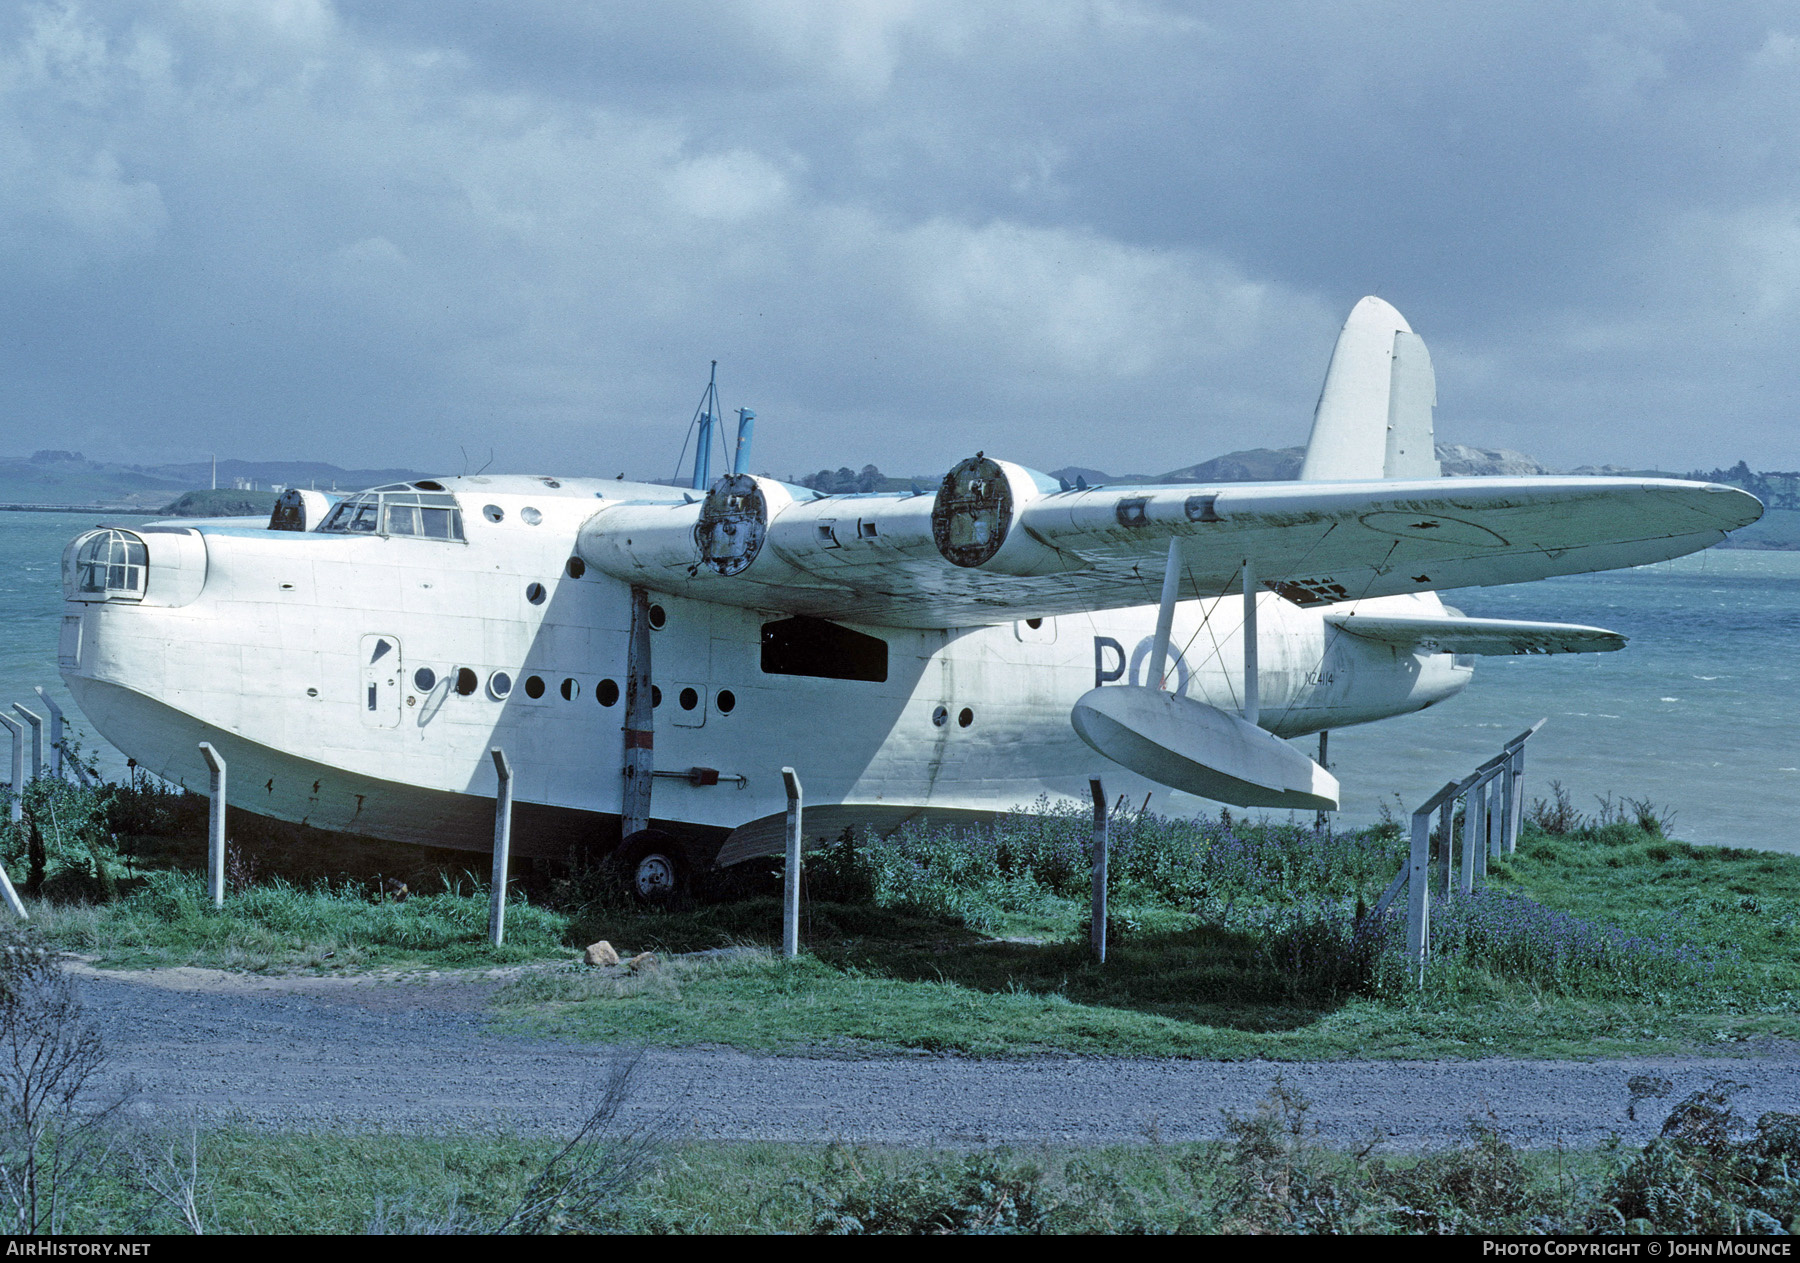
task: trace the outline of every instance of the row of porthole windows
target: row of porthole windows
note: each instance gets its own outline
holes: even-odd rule
[[[495,700],[502,700],[512,693],[515,681],[509,672],[495,671],[489,675],[486,692]],[[599,705],[610,708],[619,702],[622,693],[616,681],[605,677],[594,687],[594,696]],[[459,668],[453,678],[453,690],[461,696],[473,695],[481,685],[477,673],[469,668]],[[418,667],[412,681],[420,693],[429,693],[440,682],[437,674],[431,667]],[[544,677],[533,674],[525,677],[522,686],[527,696],[535,700],[544,697],[550,686]],[[697,709],[701,702],[699,689],[684,685],[675,701],[685,712]],[[734,691],[721,689],[714,694],[714,707],[721,714],[731,714],[737,703]],[[565,701],[575,701],[581,696],[582,686],[578,678],[566,677],[561,682],[557,690]],[[661,686],[652,685],[652,708],[662,705]]]
[[[594,696],[600,706],[610,708],[619,702],[622,690],[612,678],[604,678],[595,686]],[[489,677],[487,692],[496,700],[502,700],[513,692],[514,682],[509,672],[495,671]],[[459,668],[454,678],[454,689],[460,695],[469,696],[479,688],[479,678],[471,668]],[[420,692],[428,693],[437,685],[439,677],[431,667],[420,667],[415,671],[413,683]],[[723,716],[735,711],[737,699],[731,689],[719,689],[714,697],[714,708]],[[550,687],[542,676],[534,674],[525,678],[523,688],[527,696],[535,700],[543,697]],[[700,705],[699,691],[694,686],[683,686],[676,703],[685,711],[692,711]],[[577,701],[583,687],[575,677],[565,677],[557,690],[565,701]],[[942,728],[950,722],[951,710],[940,703],[932,713],[932,725]],[[963,707],[955,715],[957,726],[967,729],[974,724],[973,708]],[[652,709],[662,705],[661,686],[652,685]]]

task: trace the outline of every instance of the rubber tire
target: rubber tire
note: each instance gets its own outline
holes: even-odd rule
[[[687,890],[690,866],[686,853],[674,838],[658,830],[644,830],[625,840],[618,850],[620,870],[626,893],[642,907],[665,907],[681,898]]]

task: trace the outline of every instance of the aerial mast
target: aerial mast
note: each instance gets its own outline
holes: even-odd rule
[[[711,451],[719,410],[716,387],[716,361],[712,361],[708,387],[700,406],[698,441],[691,483],[692,490],[708,490],[711,483]]]

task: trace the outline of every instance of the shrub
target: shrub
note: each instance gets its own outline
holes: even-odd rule
[[[1267,966],[1292,978],[1301,992],[1321,999],[1377,992],[1404,942],[1404,927],[1400,918],[1389,914],[1358,917],[1332,904],[1316,902],[1273,913],[1262,928],[1261,953]]]
[[[115,1125],[124,1096],[102,1097],[99,1078],[106,1057],[100,1034],[85,1014],[55,956],[26,934],[10,933],[0,940],[0,1208],[10,1233],[28,1236],[68,1231],[70,1217],[88,1188],[100,1179],[115,1144]]]
[[[1800,1212],[1800,1116],[1777,1112],[1764,1113],[1752,1136],[1730,1102],[1743,1085],[1719,1080],[1679,1101],[1666,1120],[1659,1136],[1618,1165],[1601,1193],[1603,1203],[1620,1224],[1642,1232],[1698,1234],[1790,1233]]]
[[[1588,826],[1586,819],[1573,808],[1570,794],[1559,780],[1551,780],[1551,799],[1535,799],[1525,814],[1526,822],[1536,826],[1544,832],[1557,836],[1573,835]],[[1603,822],[1610,817],[1612,807],[1603,800]]]
[[[1307,1118],[1310,1101],[1278,1079],[1253,1116],[1226,1114],[1226,1128],[1230,1138],[1226,1154],[1227,1180],[1221,1208],[1227,1232],[1312,1234],[1354,1232],[1363,1227],[1365,1194],[1358,1171],[1340,1162],[1324,1147]]]
[[[1044,1171],[1031,1164],[1015,1164],[1006,1153],[979,1153],[968,1156],[955,1171],[933,1168],[892,1171],[866,1169],[860,1153],[838,1150],[834,1155],[836,1169],[827,1185],[801,1184],[813,1204],[812,1229],[818,1235],[904,1234],[909,1235],[1005,1235],[1046,1231],[1055,1202],[1044,1186]]]

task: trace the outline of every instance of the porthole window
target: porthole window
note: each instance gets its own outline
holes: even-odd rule
[[[513,686],[512,677],[507,672],[496,671],[490,675],[488,682],[488,693],[496,700],[502,700],[510,694]]]
[[[933,726],[942,727],[948,722],[949,712],[947,706],[939,705],[934,709],[932,717]]]
[[[580,694],[580,684],[575,678],[565,678],[560,687],[561,696],[566,700],[572,701],[577,699]]]
[[[969,708],[963,708],[958,715],[958,723],[960,727],[966,728],[972,725],[974,718],[973,710]]]
[[[437,679],[434,671],[428,667],[420,667],[415,671],[414,682],[417,689],[421,692],[429,693],[435,686]]]
[[[457,671],[455,690],[459,696],[471,696],[479,686],[479,679],[475,671],[465,667]]]
[[[600,681],[596,688],[596,698],[599,704],[605,707],[610,707],[616,704],[619,698],[619,687],[615,681],[609,678]]]
[[[542,605],[547,596],[547,590],[542,583],[532,582],[526,589],[527,600],[534,605]]]
[[[651,604],[648,610],[649,623],[652,628],[659,629],[665,625],[667,616],[663,607],[658,604]]]
[[[521,510],[520,517],[526,524],[535,526],[542,522],[542,513],[534,507],[527,506]]]
[[[692,687],[684,687],[678,696],[678,703],[683,711],[693,711],[699,703],[699,693]]]
[[[1041,617],[1025,619],[1027,627],[1033,630],[1040,630],[1044,621]]]
[[[579,557],[570,557],[566,564],[566,573],[570,578],[579,579],[585,574],[585,562]]]
[[[504,519],[504,510],[495,505],[490,504],[483,507],[482,513],[485,519],[496,524]]]
[[[736,702],[735,694],[730,690],[721,689],[715,695],[715,708],[721,714],[729,714],[734,710]]]
[[[547,689],[542,678],[536,675],[527,676],[524,686],[527,696],[535,700],[542,697]]]
[[[662,692],[659,686],[652,685],[652,709],[660,707],[662,699]]]

